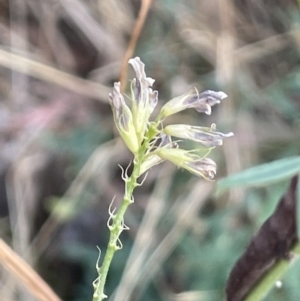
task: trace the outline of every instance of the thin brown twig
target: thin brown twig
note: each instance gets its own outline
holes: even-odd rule
[[[15,277],[19,279],[22,284],[26,286],[26,287],[38,300],[43,301],[61,301],[60,299],[53,291],[48,285],[28,264],[17,254],[0,238],[0,261],[6,269],[10,271]]]
[[[133,30],[132,35],[125,54],[122,62],[121,69],[120,77],[121,87],[121,92],[124,92],[125,86],[126,88],[126,83],[128,71],[128,61],[132,56],[136,47],[136,44],[138,39],[140,35],[151,5],[152,1],[153,0],[142,0],[141,2],[141,6],[138,17]]]

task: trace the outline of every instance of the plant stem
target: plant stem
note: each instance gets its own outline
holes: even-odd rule
[[[278,260],[275,264],[263,277],[256,286],[253,287],[246,298],[245,301],[258,301],[263,300],[263,299],[274,285],[276,281],[280,279],[289,267],[289,266],[295,262],[299,255],[300,245],[299,241],[292,249],[291,252],[292,252],[294,257],[296,257],[291,260],[283,259]]]
[[[104,287],[106,280],[109,268],[115,252],[121,248],[119,240],[119,237],[124,228],[123,222],[125,213],[128,207],[133,201],[132,197],[133,191],[137,184],[137,179],[139,172],[138,170],[140,165],[135,159],[134,163],[134,167],[133,171],[131,175],[125,182],[125,191],[122,203],[116,215],[111,216],[112,223],[109,227],[110,231],[110,236],[105,256],[101,267],[98,271],[99,275],[98,282],[96,283],[95,292],[93,297],[93,301],[100,301],[106,298],[106,296],[104,293]]]
[[[126,227],[124,224],[124,216],[127,209],[129,205],[133,203],[133,192],[136,186],[138,185],[137,180],[140,174],[140,169],[151,140],[155,137],[156,133],[156,128],[157,124],[153,124],[149,129],[147,133],[146,137],[138,152],[135,156],[133,163],[133,170],[131,176],[127,178],[126,171],[124,176],[125,186],[125,190],[122,202],[116,214],[110,213],[110,217],[112,224],[108,224],[110,235],[108,245],[104,259],[101,268],[97,267],[98,277],[94,283],[94,288],[93,301],[101,301],[107,297],[104,293],[104,288],[109,269],[114,255],[117,250],[121,249],[122,245],[119,239],[121,233]]]

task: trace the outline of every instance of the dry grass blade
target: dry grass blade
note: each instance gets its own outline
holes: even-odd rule
[[[172,251],[186,231],[191,225],[195,219],[195,215],[197,215],[200,208],[201,208],[205,201],[212,191],[214,184],[211,182],[201,182],[201,184],[196,184],[191,192],[185,199],[179,198],[174,205],[173,209],[176,213],[178,215],[176,223],[156,249],[154,251],[152,255],[144,265],[137,276],[139,280],[138,287],[138,294],[140,295],[143,291],[153,276],[160,268],[162,264]]]
[[[106,164],[112,159],[121,148],[120,143],[121,139],[116,139],[103,144],[95,150],[93,154],[89,158],[85,164],[79,172],[62,199],[67,199],[72,200],[70,206],[77,206],[80,201],[79,197],[86,186],[89,180],[97,174],[99,176],[100,170],[103,174],[107,173],[107,168]],[[59,227],[61,223],[53,216],[53,212],[58,209],[54,207],[52,213],[50,216],[45,222],[40,230],[34,239],[32,243],[32,247],[35,251],[35,255],[36,259],[43,253],[48,246],[51,241],[52,237]],[[59,207],[61,204],[59,203],[55,206]],[[104,181],[102,185],[105,185]]]
[[[134,28],[132,34],[128,47],[123,60],[121,68],[120,80],[121,84],[121,91],[123,92],[126,86],[127,75],[128,71],[128,61],[133,55],[136,45],[136,44],[141,32],[150,8],[152,1],[153,0],[142,0],[142,3],[138,18]]]
[[[25,57],[0,49],[0,65],[2,66],[28,75],[57,85],[70,90],[77,93],[90,97],[98,99],[104,102],[107,102],[107,98],[110,91],[110,88],[95,82],[84,80],[75,76],[46,65]]]
[[[246,45],[235,50],[235,56],[240,64],[245,62],[250,63],[256,60],[261,59],[277,51],[279,51],[291,43],[290,37],[296,37],[299,33],[299,31],[296,30],[281,34],[275,35],[264,39],[260,41]]]
[[[114,39],[107,33],[105,29],[101,27],[99,23],[92,17],[91,9],[88,4],[84,1],[74,0],[61,0],[59,1],[63,8],[66,12],[84,33],[85,35],[101,54],[105,54],[106,57],[113,59],[120,56],[121,52],[118,47],[116,47]],[[102,46],[105,45],[105,47]]]
[[[19,279],[24,286],[40,301],[60,301],[60,299],[36,272],[0,238],[0,261],[4,267],[10,271],[15,277]]]
[[[219,14],[221,25],[221,30],[218,39],[216,56],[217,54],[217,64],[216,69],[217,77],[222,86],[226,86],[228,92],[229,98],[226,102],[226,106],[222,106],[220,112],[220,120],[226,124],[233,124],[234,116],[234,112],[236,89],[234,82],[234,78],[237,66],[236,63],[235,55],[237,40],[237,35],[235,25],[234,27],[236,14],[234,5],[232,0],[219,1]],[[229,144],[225,143],[223,149],[227,170],[229,174],[234,173],[241,169],[242,164],[240,154],[241,154],[240,147],[237,140],[233,138]],[[239,203],[243,196],[241,190],[236,189],[235,191],[231,192],[230,200],[234,203]],[[234,126],[230,126],[233,130],[235,132]]]

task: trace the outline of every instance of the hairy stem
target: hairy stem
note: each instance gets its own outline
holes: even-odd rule
[[[124,229],[124,216],[126,211],[128,207],[133,201],[132,197],[133,191],[137,184],[138,168],[140,164],[135,161],[134,165],[134,169],[131,176],[125,182],[125,192],[121,206],[118,210],[117,214],[111,217],[112,221],[112,225],[109,226],[110,232],[110,236],[105,256],[103,262],[102,267],[98,270],[99,274],[99,279],[96,285],[93,301],[100,301],[107,297],[104,293],[104,287],[109,269],[112,260],[115,252],[122,247],[121,246],[119,240],[120,235]]]
[[[133,170],[131,175],[129,178],[125,173],[124,177],[125,185],[125,190],[122,202],[116,214],[110,213],[110,220],[111,224],[108,223],[110,234],[108,245],[104,259],[101,268],[97,267],[98,277],[94,283],[94,290],[93,301],[101,301],[107,297],[104,293],[104,288],[109,269],[114,255],[117,250],[121,249],[122,245],[119,239],[121,233],[126,227],[124,224],[124,216],[129,205],[133,203],[133,192],[135,188],[138,184],[137,180],[139,176],[140,172],[141,165],[143,162],[146,152],[149,147],[150,141],[155,137],[156,133],[156,124],[150,127],[148,131],[145,139],[134,159],[133,164]]]

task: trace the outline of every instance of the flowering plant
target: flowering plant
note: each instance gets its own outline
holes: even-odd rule
[[[124,215],[129,205],[134,202],[133,193],[135,186],[142,185],[137,182],[138,178],[152,167],[166,160],[171,162],[179,167],[187,170],[191,173],[209,180],[213,179],[216,172],[216,163],[207,156],[212,148],[222,144],[224,138],[233,136],[233,133],[224,134],[216,130],[216,125],[212,123],[211,127],[203,127],[179,124],[164,126],[164,120],[169,116],[189,108],[193,108],[206,114],[211,114],[211,107],[221,102],[227,95],[223,92],[207,91],[200,93],[195,89],[166,103],[162,108],[154,121],[149,120],[158,102],[158,92],[152,89],[154,79],[147,77],[144,70],[145,66],[138,57],[129,60],[137,76],[131,81],[131,106],[128,106],[120,90],[120,82],[115,83],[113,91],[109,96],[115,124],[122,139],[133,155],[133,170],[130,176],[124,170],[122,175],[125,185],[123,201],[119,209],[109,210],[110,217],[108,221],[108,227],[110,231],[110,237],[107,250],[101,267],[97,265],[98,277],[94,282],[94,292],[93,301],[99,301],[105,299],[104,287],[110,264],[115,252],[123,247],[119,237],[123,230],[128,229],[124,223]],[[189,150],[181,149],[176,141],[172,141],[172,137],[192,140],[201,143],[201,155],[198,149]]]

